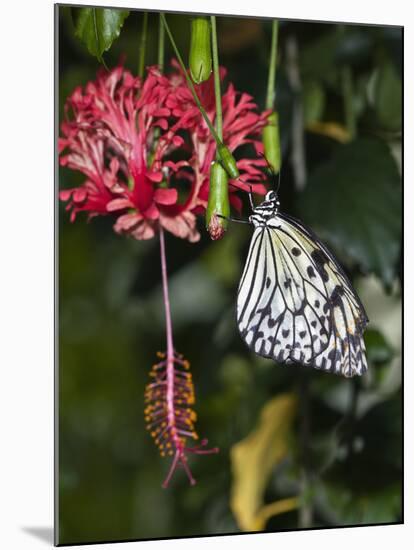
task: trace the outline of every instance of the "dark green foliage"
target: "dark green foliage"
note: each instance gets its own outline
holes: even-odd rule
[[[316,168],[312,174],[305,191],[298,201],[301,216],[319,235],[352,260],[356,261],[364,272],[377,274],[388,287],[392,283],[397,272],[401,243],[401,192],[400,179],[395,161],[387,144],[379,140],[360,138],[349,144],[337,147],[331,159]]]
[[[365,343],[367,347],[367,352],[368,360],[374,364],[385,364],[391,360],[394,354],[393,348],[389,345],[380,331],[372,329],[368,329],[365,333]]]
[[[373,75],[373,101],[377,112],[380,125],[386,130],[397,131],[401,130],[402,116],[402,86],[400,77],[398,76],[396,67],[389,61],[382,64],[379,68]]]

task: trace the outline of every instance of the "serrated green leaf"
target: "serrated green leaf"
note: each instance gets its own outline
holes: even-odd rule
[[[103,62],[102,54],[110,48],[113,42],[119,35],[125,19],[129,14],[129,10],[98,8],[73,8],[72,13],[75,29],[75,34],[77,38],[85,44],[92,55],[96,56],[99,61]]]
[[[329,243],[339,252],[358,263],[363,270],[377,274],[386,286],[390,286],[396,276],[401,244],[401,192],[400,179],[397,167],[388,147],[384,142],[372,139],[358,139],[349,144],[339,146],[330,161],[315,170],[309,180],[308,185],[298,201],[302,219],[310,225],[322,239]]]

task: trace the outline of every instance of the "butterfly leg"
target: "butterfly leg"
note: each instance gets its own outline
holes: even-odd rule
[[[219,214],[215,214],[220,218],[225,219],[229,221],[239,223],[249,224],[251,223],[247,220],[245,220],[229,217]]]

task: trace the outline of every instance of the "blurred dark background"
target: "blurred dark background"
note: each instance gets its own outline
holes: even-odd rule
[[[401,240],[402,28],[281,21],[279,28],[279,56],[277,72],[277,106],[280,115],[283,162],[280,192],[283,210],[304,220],[329,244],[345,267],[366,306],[370,322],[366,337],[370,370],[362,379],[348,380],[297,366],[285,367],[252,355],[240,340],[234,318],[237,288],[252,231],[250,227],[232,224],[224,240],[211,242],[200,219],[201,241],[194,245],[166,235],[175,347],[190,360],[195,384],[198,433],[220,448],[220,454],[190,459],[197,486],[190,487],[182,470],[177,471],[168,490],[160,488],[170,462],[161,458],[144,425],[143,393],[156,352],[166,348],[158,240],[137,242],[114,234],[110,217],[70,223],[62,204],[59,208],[59,526],[61,544],[228,533],[255,529],[254,517],[270,503],[298,495],[298,503],[289,512],[270,514],[259,528],[270,531],[298,528],[402,522],[401,297]],[[271,21],[262,19],[218,17],[220,61],[228,70],[227,81],[253,95],[260,108],[264,108]],[[59,115],[61,120],[65,100],[75,87],[95,78],[99,63],[74,36],[69,8],[59,8]],[[233,447],[257,428],[262,408],[282,394],[290,396],[294,403],[286,434],[276,430],[270,440],[250,439],[242,476],[236,473]],[[137,71],[142,13],[130,11],[118,39],[104,57],[109,68],[123,59],[127,68]],[[191,15],[167,15],[180,49],[187,60]],[[147,64],[156,64],[158,15],[149,13]],[[84,181],[80,174],[60,168],[59,188],[71,187]],[[266,466],[260,462],[277,446],[274,463]],[[302,167],[291,161],[297,148],[302,148]],[[305,174],[303,191],[299,191],[298,170]],[[262,456],[255,454],[254,445],[264,445]],[[168,38],[166,61],[172,57]]]

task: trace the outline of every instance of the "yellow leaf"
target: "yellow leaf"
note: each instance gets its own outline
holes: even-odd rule
[[[321,122],[315,121],[308,124],[306,128],[309,131],[317,134],[324,135],[342,143],[346,143],[350,141],[351,137],[349,133],[345,127],[335,122]]]
[[[243,440],[233,446],[231,450],[233,481],[230,505],[240,528],[245,531],[254,531],[263,530],[267,521],[271,516],[295,509],[298,505],[297,497],[280,500],[270,504],[264,505],[263,500],[264,493],[270,476],[275,466],[283,460],[289,451],[288,440],[297,406],[296,396],[292,394],[281,394],[268,402],[263,408],[256,428]]]
[[[264,529],[267,521],[270,517],[296,509],[299,505],[299,497],[291,497],[276,501],[270,504],[263,506],[259,511],[255,519],[253,528],[248,530],[256,531],[260,531]]]

